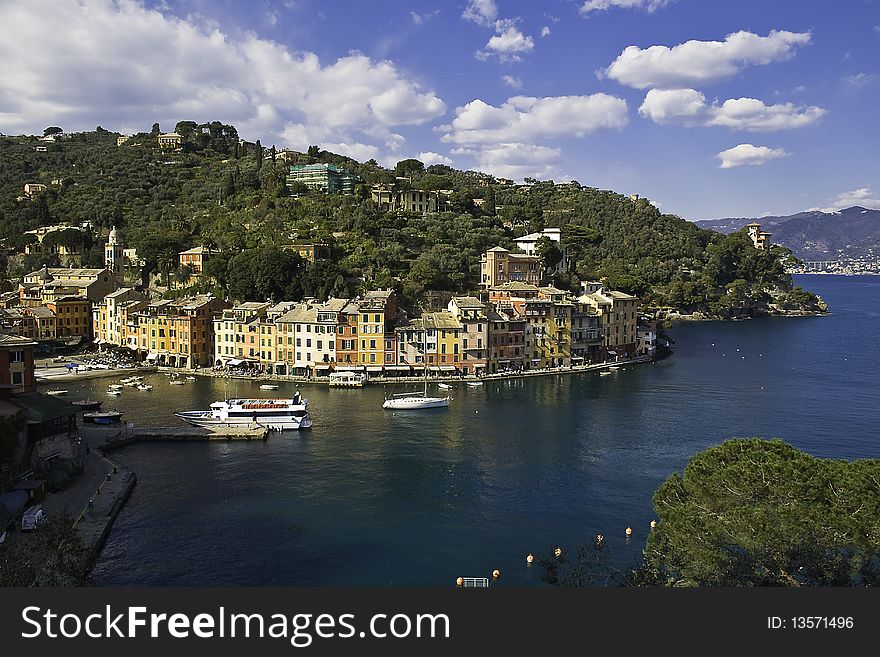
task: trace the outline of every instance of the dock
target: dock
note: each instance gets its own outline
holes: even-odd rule
[[[239,426],[220,426],[209,429],[193,426],[180,426],[142,427],[123,424],[106,426],[84,425],[79,428],[81,435],[85,434],[89,442],[106,452],[139,442],[199,442],[222,441],[265,441],[270,433],[267,427],[257,425]]]

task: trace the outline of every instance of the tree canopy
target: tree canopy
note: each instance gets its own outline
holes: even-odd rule
[[[880,460],[847,461],[815,458],[779,440],[733,439],[691,457],[682,475],[672,474],[656,492],[653,501],[660,522],[647,539],[644,569],[655,583],[670,585],[712,586],[746,586],[757,585],[790,586],[818,585],[849,586],[880,585]]]

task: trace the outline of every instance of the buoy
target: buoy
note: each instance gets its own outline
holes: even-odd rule
[[[493,579],[497,579],[500,578],[500,570],[496,569],[494,571],[493,569],[492,575]]]
[[[652,529],[656,528],[657,524],[657,522],[656,520],[652,520],[650,524],[650,525]]]
[[[562,556],[562,550],[560,547],[556,547],[554,551],[554,554],[557,558]]]
[[[597,534],[596,538],[596,542],[597,546],[601,547],[604,542],[604,536],[601,534]]]
[[[526,560],[528,564],[532,564],[534,560],[534,556],[530,553],[529,553],[526,558]]]
[[[462,587],[463,585],[463,577],[458,577],[456,581],[456,585],[459,587]]]
[[[627,537],[632,535],[632,529],[631,527],[627,527],[625,532]]]

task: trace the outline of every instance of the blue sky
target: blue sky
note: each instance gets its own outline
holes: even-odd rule
[[[812,208],[832,209],[855,204],[880,208],[877,114],[880,97],[880,0],[843,0],[838,2],[667,0],[488,0],[367,2],[300,0],[147,0],[0,0],[0,19],[6,28],[0,51],[0,133],[37,133],[50,124],[72,131],[102,127],[125,132],[145,130],[156,120],[169,130],[177,120],[220,120],[235,124],[244,138],[301,150],[310,144],[389,165],[409,156],[514,178],[575,179],[583,184],[648,197],[665,211],[691,219],[791,213]]]

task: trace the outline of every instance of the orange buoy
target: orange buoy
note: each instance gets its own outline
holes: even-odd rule
[[[526,558],[526,560],[528,564],[532,564],[534,561],[534,556],[530,553],[529,553]]]
[[[554,554],[557,558],[562,556],[562,551],[561,547],[558,547],[554,549]]]
[[[457,587],[462,587],[463,585],[463,577],[459,577],[456,579],[456,583]]]
[[[657,524],[657,522],[656,520],[652,520],[650,524],[650,525],[652,529],[656,528]]]
[[[625,532],[626,534],[626,536],[631,536],[633,532],[631,527],[627,527]]]
[[[494,571],[493,569],[492,575],[493,579],[497,579],[500,578],[500,570],[496,569]]]

